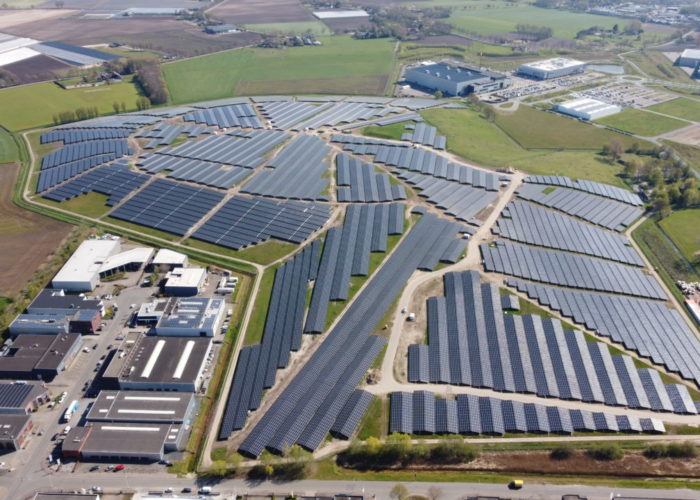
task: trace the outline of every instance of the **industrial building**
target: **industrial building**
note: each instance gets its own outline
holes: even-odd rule
[[[68,432],[62,446],[63,457],[68,459],[89,460],[137,461],[152,462],[163,460],[167,452],[182,450],[187,433],[186,426],[178,424],[154,424],[110,423],[94,422],[82,427],[77,427]]]
[[[190,338],[147,336],[139,333],[129,336],[112,358],[103,374],[104,387],[117,387],[122,390],[151,391],[196,392],[201,387],[204,377],[204,368],[210,354],[212,343],[210,338]]]
[[[22,415],[29,414],[43,404],[49,401],[50,397],[48,390],[42,383],[32,382],[14,382],[10,383],[0,383],[0,415],[13,414]]]
[[[35,314],[39,315],[46,314],[50,315],[63,314],[71,315],[80,310],[99,311],[102,315],[104,312],[104,306],[100,300],[90,299],[84,296],[74,295],[67,295],[63,289],[43,289],[27,308],[26,312],[30,314]]]
[[[71,292],[91,292],[99,282],[100,277],[105,277],[121,271],[135,271],[150,260],[153,254],[153,249],[147,248],[135,248],[122,252],[120,240],[116,239],[97,239],[83,241],[56,275],[52,281],[52,286]]]
[[[166,276],[166,281],[164,287],[164,294],[171,296],[193,296],[198,294],[205,284],[207,276],[207,272],[205,268],[193,267],[182,267],[171,270]]]
[[[30,415],[22,414],[17,415],[9,414],[0,414],[0,450],[20,450],[28,438],[34,426]]]
[[[529,63],[521,65],[516,71],[519,75],[537,79],[544,80],[566,76],[581,73],[585,70],[586,63],[581,61],[565,58],[553,58],[545,60]]]
[[[167,249],[159,249],[152,261],[151,266],[155,269],[162,271],[169,271],[181,267],[188,267],[188,255]]]
[[[510,81],[504,74],[468,65],[459,65],[442,62],[440,63],[423,63],[419,65],[407,68],[404,73],[404,80],[410,84],[435,91],[441,91],[444,95],[455,96],[463,96],[472,93],[481,93],[490,92],[506,88],[510,85]]]
[[[10,334],[14,336],[25,334],[35,334],[56,335],[68,333],[95,334],[100,326],[101,314],[99,310],[74,310],[72,314],[61,313],[51,314],[21,314],[17,316],[10,325],[9,330]]]
[[[688,67],[696,69],[700,66],[700,49],[685,49],[678,58],[676,62],[677,66]]]
[[[185,298],[177,298],[173,297],[166,299],[156,299],[151,302],[143,304],[136,315],[138,324],[153,326],[155,335],[170,336],[197,337],[213,337],[223,320],[225,313],[225,300],[220,298],[203,298],[199,297]]]
[[[47,335],[34,335],[28,334],[19,336],[0,354],[0,378],[51,380],[66,368],[79,352],[82,345],[82,337],[78,334],[70,333],[53,336]]]
[[[619,106],[607,103],[595,99],[587,98],[580,98],[557,104],[555,109],[559,112],[577,118],[585,120],[595,120],[610,115],[618,113],[623,109]]]
[[[101,391],[85,419],[90,422],[112,422],[170,424],[183,424],[190,425],[195,413],[196,405],[194,394],[189,393],[160,394],[144,391]]]

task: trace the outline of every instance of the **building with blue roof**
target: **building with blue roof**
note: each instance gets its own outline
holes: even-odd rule
[[[505,74],[500,73],[473,66],[441,62],[439,63],[423,63],[419,65],[407,68],[404,73],[404,80],[413,85],[434,91],[440,91],[447,96],[462,96],[474,93],[486,93],[506,88],[510,85],[510,81]]]

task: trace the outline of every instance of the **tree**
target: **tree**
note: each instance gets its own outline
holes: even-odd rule
[[[228,473],[227,463],[223,460],[217,460],[212,462],[212,465],[210,471],[212,476],[220,477],[225,477]]]
[[[635,19],[627,23],[624,28],[624,34],[633,36],[637,35],[643,31],[642,24],[640,20]]]
[[[383,445],[381,441],[377,438],[371,435],[365,442],[365,447],[368,454],[373,455],[377,455],[381,449]]]
[[[112,106],[114,106],[113,107],[115,114],[119,113],[120,107],[119,103],[115,101]]]
[[[493,107],[488,105],[484,105],[482,111],[483,117],[486,119],[490,122],[491,122],[495,121],[496,115],[496,113]]]
[[[663,173],[659,167],[655,166],[650,169],[648,176],[649,181],[654,188],[660,188],[664,183],[664,178]]]
[[[439,90],[437,90],[434,94],[435,98],[437,99],[441,99],[443,96],[443,92]]]
[[[671,211],[671,207],[668,195],[665,191],[661,191],[656,196],[653,203],[654,209],[658,212],[660,217],[664,218],[670,215]]]
[[[681,192],[677,184],[672,184],[674,185],[669,186],[667,190],[668,197],[671,204],[675,204],[680,202],[682,197]]]
[[[408,489],[402,483],[398,483],[391,489],[390,494],[391,498],[398,500],[405,500],[409,495]]]
[[[613,162],[618,161],[624,152],[624,144],[619,137],[612,137],[607,146],[607,150],[608,154]]]

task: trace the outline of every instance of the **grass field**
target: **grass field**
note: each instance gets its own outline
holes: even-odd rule
[[[664,231],[673,241],[682,253],[690,262],[694,264],[696,269],[700,272],[700,209],[688,209],[675,212],[668,217],[661,220],[659,224]]]
[[[689,84],[692,82],[688,75],[681,69],[673,65],[671,61],[661,52],[648,51],[628,53],[623,57],[632,62],[642,71],[650,77],[656,79],[676,81]]]
[[[185,241],[186,245],[216,253],[221,255],[228,256],[253,262],[260,264],[267,265],[279,259],[292,252],[297,247],[294,244],[276,240],[272,240],[238,251],[224,247],[191,238]]]
[[[383,126],[369,126],[362,129],[361,133],[364,135],[383,139],[400,140],[403,133],[404,133],[407,123],[399,123]]]
[[[646,109],[666,114],[680,118],[700,122],[700,101],[683,98],[678,98],[651,106]]]
[[[629,108],[619,113],[596,120],[596,122],[635,134],[645,137],[654,137],[690,124],[687,122],[646,112],[641,110]]]
[[[81,107],[91,107],[96,106],[101,114],[113,113],[113,102],[124,102],[128,110],[134,110],[139,93],[136,85],[127,80],[123,83],[94,88],[65,90],[53,83],[41,83],[0,90],[0,124],[11,131],[15,131],[53,125],[53,115],[63,111],[71,111]]]
[[[163,65],[164,74],[174,103],[194,102],[231,96],[235,93],[255,94],[274,93],[358,93],[364,90],[357,85],[371,83],[376,89],[378,78],[385,82],[395,67],[394,42],[388,39],[374,40],[355,40],[345,36],[321,39],[323,46],[303,47],[294,47],[281,50],[263,49],[238,49]]]
[[[689,145],[666,140],[662,140],[661,142],[670,147],[690,165],[696,172],[700,172],[700,148]]]
[[[276,23],[256,24],[248,24],[243,26],[249,31],[261,33],[273,33],[277,32],[285,34],[291,33],[296,34],[300,34],[309,31],[318,36],[329,35],[333,34],[332,30],[327,25],[320,21],[309,21],[305,22]]]
[[[263,336],[265,324],[275,276],[276,268],[265,268],[260,284],[253,308],[245,334],[244,345],[252,345],[261,342]]]
[[[8,131],[1,127],[0,128],[0,164],[6,163],[10,163],[19,161],[19,151],[13,138]]]
[[[546,9],[529,6],[515,6],[517,7],[488,8],[473,10],[455,9],[448,21],[461,31],[482,34],[493,34],[514,31],[517,24],[523,23],[551,27],[555,37],[574,38],[577,32],[595,26],[600,26],[610,29],[616,24],[623,26],[629,21],[624,19],[606,16],[602,16],[551,9]]]
[[[91,192],[63,202],[58,202],[42,198],[36,200],[47,205],[76,213],[93,218],[100,218],[113,208],[106,205],[108,196],[100,193]]]

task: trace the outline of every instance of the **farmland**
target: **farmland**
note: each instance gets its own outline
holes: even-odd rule
[[[0,127],[0,164],[19,161],[19,154],[17,146],[12,137],[6,130]]]
[[[671,215],[661,220],[659,224],[664,231],[673,241],[686,259],[692,263],[700,272],[700,235],[698,231],[700,227],[700,209],[687,209],[675,212]]]
[[[113,113],[113,102],[124,102],[128,110],[134,110],[136,101],[139,95],[137,87],[130,80],[123,83],[93,88],[66,90],[62,89],[53,83],[42,83],[0,90],[0,124],[11,131],[15,131],[51,125],[55,114],[63,111],[74,110],[81,107],[91,107],[96,106],[101,114]]]
[[[283,33],[289,33],[300,34],[304,32],[309,31],[319,36],[332,34],[332,30],[321,21],[304,21],[304,22],[252,24],[245,25],[245,28],[250,31],[261,33],[272,33],[276,32]]]
[[[646,109],[677,117],[682,119],[686,119],[696,121],[700,121],[700,101],[683,98],[678,98],[651,106]]]
[[[688,125],[688,122],[653,114],[637,109],[626,109],[621,112],[595,121],[599,123],[606,125],[638,135],[646,137],[654,137]]]
[[[237,94],[286,93],[376,93],[380,80],[385,82],[395,66],[394,42],[390,40],[354,40],[349,37],[321,38],[323,45],[316,47],[295,47],[282,50],[258,49],[244,49],[229,51],[165,65],[163,69],[174,104],[221,98]],[[358,88],[358,84],[368,84],[368,89]]]

